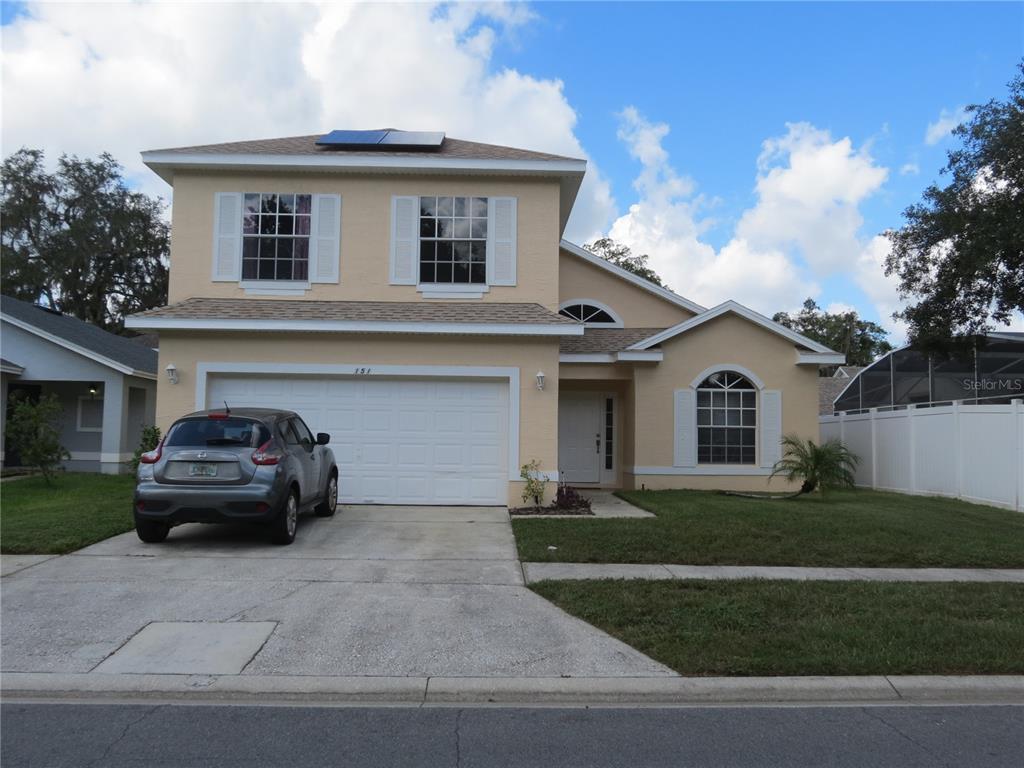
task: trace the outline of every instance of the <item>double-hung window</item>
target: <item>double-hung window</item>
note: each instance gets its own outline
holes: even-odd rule
[[[419,198],[419,283],[424,284],[448,284],[487,285],[488,197],[461,197],[429,196]]]
[[[312,194],[245,193],[243,204],[242,239],[242,279],[256,281],[292,281],[305,282],[309,280],[309,267]]]

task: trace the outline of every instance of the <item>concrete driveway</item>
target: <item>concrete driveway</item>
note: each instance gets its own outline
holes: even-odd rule
[[[302,518],[296,542],[290,547],[272,547],[260,531],[193,524],[174,529],[165,544],[145,545],[129,532],[63,557],[9,564],[2,582],[2,667],[4,672],[85,673],[468,677],[663,677],[675,673],[585,623],[571,617],[525,588],[506,511],[492,508],[342,507],[333,519]]]

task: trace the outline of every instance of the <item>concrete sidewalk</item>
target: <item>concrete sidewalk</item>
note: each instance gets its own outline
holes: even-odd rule
[[[991,582],[1024,583],[1024,569],[880,568],[837,568],[746,566],[703,566],[663,564],[529,563],[523,563],[523,569],[527,584],[547,580],[641,579],[667,580],[672,579],[738,579],[850,581],[920,582]]]

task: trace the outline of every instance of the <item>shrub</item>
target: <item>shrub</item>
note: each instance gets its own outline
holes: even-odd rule
[[[38,468],[47,482],[51,481],[55,471],[62,461],[70,458],[70,454],[60,442],[60,429],[59,424],[63,411],[57,396],[51,393],[40,397],[37,401],[21,397],[11,397],[12,412],[7,425],[7,437],[25,465]]]
[[[526,464],[521,467],[521,476],[525,481],[525,486],[522,495],[523,503],[528,504],[532,501],[534,505],[538,507],[542,504],[546,489],[547,479],[540,469],[540,462],[535,459]]]
[[[590,500],[580,494],[576,489],[565,483],[559,482],[555,497],[554,506],[559,509],[568,510],[591,509],[591,504]]]
[[[132,472],[136,472],[138,468],[142,454],[155,450],[159,443],[161,438],[161,430],[155,425],[143,426],[139,445],[135,450],[133,457],[129,462]]]

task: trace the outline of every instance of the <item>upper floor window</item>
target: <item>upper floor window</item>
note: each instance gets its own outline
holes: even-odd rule
[[[311,225],[312,194],[245,193],[243,205],[242,240],[242,280],[305,281],[309,279],[309,249]]]
[[[757,419],[756,388],[744,377],[729,370],[712,374],[697,387],[697,462],[703,464],[755,464],[756,427]]]
[[[487,284],[488,197],[438,197],[419,197],[419,282],[426,284]]]
[[[587,325],[600,325],[621,326],[621,321],[608,309],[584,302],[570,302],[562,305],[559,311],[561,315]]]

